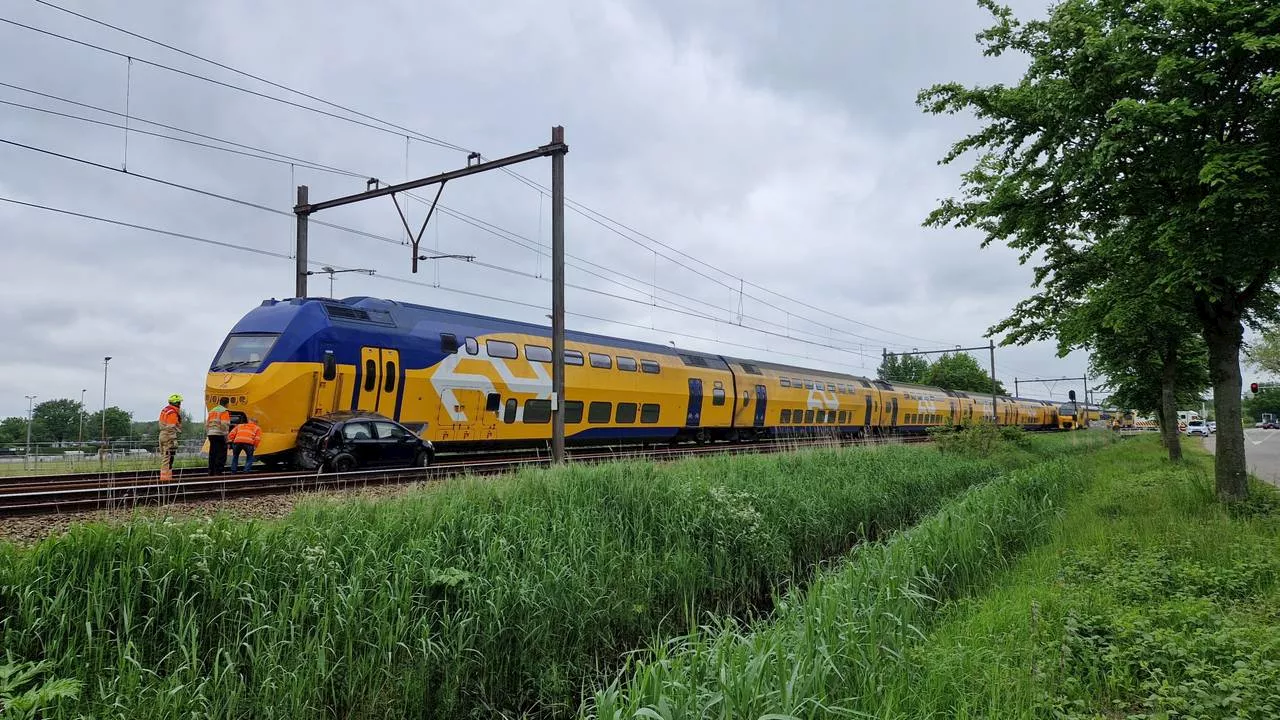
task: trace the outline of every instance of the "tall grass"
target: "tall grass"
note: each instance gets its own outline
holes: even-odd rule
[[[748,628],[711,626],[657,648],[653,656],[639,661],[625,684],[616,684],[596,694],[590,715],[601,718],[892,717],[901,700],[912,693],[911,683],[885,683],[903,666],[905,650],[922,637],[942,603],[988,580],[1044,532],[1068,489],[1079,485],[1084,474],[1075,463],[1046,463],[972,490],[914,528],[884,543],[861,546],[838,568],[820,575],[805,592],[780,599],[775,618]]]
[[[47,661],[53,675],[84,682],[79,701],[61,704],[52,717],[469,717],[572,714],[586,689],[617,672],[622,655],[653,637],[686,633],[708,614],[748,618],[769,610],[775,587],[806,578],[813,566],[864,541],[913,524],[953,496],[1014,466],[1071,452],[1098,440],[1073,437],[1037,440],[989,458],[943,457],[933,449],[916,447],[817,451],[761,457],[711,458],[664,465],[629,463],[525,472],[504,480],[462,481],[394,500],[312,503],[281,522],[241,522],[225,517],[201,522],[82,526],[24,552],[0,546],[0,646],[10,659]]]

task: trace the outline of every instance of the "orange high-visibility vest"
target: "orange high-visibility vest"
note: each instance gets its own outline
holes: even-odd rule
[[[159,423],[161,427],[169,426],[176,427],[181,424],[180,408],[172,404],[168,404],[161,412],[159,418]]]
[[[255,449],[259,446],[261,438],[261,428],[256,424],[251,422],[247,422],[238,425],[233,428],[229,438],[231,443],[251,444]]]
[[[206,425],[206,434],[211,435],[225,435],[230,426],[230,412],[225,408],[219,405],[210,410],[207,416]]]

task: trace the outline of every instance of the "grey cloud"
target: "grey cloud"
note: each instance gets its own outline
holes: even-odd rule
[[[659,258],[656,283],[728,310],[698,310],[733,321],[737,276],[779,292],[782,298],[747,289],[792,315],[746,297],[743,312],[854,352],[817,347],[576,289],[568,291],[569,310],[618,322],[570,316],[569,327],[751,356],[732,342],[795,354],[816,364],[870,373],[882,348],[927,344],[807,310],[787,301],[806,302],[879,327],[944,342],[973,342],[1027,292],[1030,275],[1006,249],[979,251],[976,235],[921,228],[924,214],[956,187],[956,170],[935,163],[966,121],[925,118],[913,104],[916,90],[932,81],[995,78],[1011,66],[982,61],[971,36],[985,21],[971,5],[820,3],[780,11],[765,3],[502,3],[482,8],[467,2],[354,4],[323,0],[306,12],[245,1],[175,6],[155,0],[117,9],[66,0],[74,8],[497,157],[544,143],[552,124],[565,124],[571,149],[567,162],[568,195],[713,266],[691,271]],[[101,384],[101,356],[113,354],[109,399],[149,418],[170,391],[200,397],[204,370],[230,326],[264,298],[292,295],[292,263],[0,204],[7,276],[0,288],[0,320],[10,331],[0,353],[0,416],[25,412],[22,394],[69,395]],[[135,134],[129,137],[129,168],[286,211],[280,216],[0,146],[0,194],[282,253],[291,252],[293,184],[307,183],[314,200],[362,190],[365,180],[192,148]],[[129,104],[133,114],[395,181],[460,166],[464,155],[415,140],[404,139],[172,75],[134,62]],[[436,216],[423,246],[470,254],[518,274],[445,260],[410,276],[407,248],[312,225],[312,259],[412,279],[417,285],[353,275],[337,276],[336,295],[368,294],[544,322],[546,310],[445,291],[445,287],[546,307],[550,266],[535,253],[447,216]],[[124,108],[125,61],[0,26],[4,80],[120,110]],[[449,184],[441,202],[540,243],[550,243],[550,204],[516,180],[499,173]],[[630,290],[570,267],[568,282],[638,300],[655,278],[654,254],[571,212],[566,220],[569,253],[637,277]],[[122,162],[123,133],[0,106],[0,135],[116,166]],[[240,84],[254,83],[39,7],[15,4],[1,14]],[[1078,374],[1084,359],[1056,360],[1051,344],[1000,351],[1001,373]],[[390,201],[336,210],[316,217],[399,240],[404,233]],[[546,161],[517,168],[541,184],[550,184]],[[312,293],[327,293],[328,278],[315,276]],[[408,202],[409,219],[420,221],[425,207]],[[0,89],[0,99],[32,102],[18,93]]]

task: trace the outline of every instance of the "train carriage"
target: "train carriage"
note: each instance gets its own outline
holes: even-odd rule
[[[342,410],[377,412],[408,425],[443,451],[545,445],[551,436],[551,346],[549,327],[361,296],[342,300],[315,298],[265,301],[234,326],[211,365],[205,386],[208,406],[225,397],[234,422],[255,416],[264,432],[258,455],[270,463],[291,461],[298,430],[309,417]],[[866,434],[922,433],[929,428],[992,418],[992,397],[707,353],[588,333],[566,332],[564,417],[569,444],[663,443],[825,435],[851,438]],[[996,403],[1002,424],[1044,425],[1045,403],[1002,397]]]

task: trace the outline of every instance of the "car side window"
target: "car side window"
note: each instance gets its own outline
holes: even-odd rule
[[[404,429],[391,423],[382,422],[378,422],[373,424],[376,430],[378,439],[385,440],[399,440],[408,437],[408,432]]]
[[[347,440],[366,440],[372,438],[372,433],[367,423],[361,422],[352,422],[344,425],[342,431],[343,437]]]

